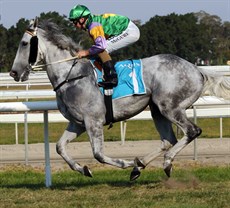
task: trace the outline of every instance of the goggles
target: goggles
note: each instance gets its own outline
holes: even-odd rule
[[[75,19],[71,19],[70,21],[75,25],[79,22],[79,18]]]

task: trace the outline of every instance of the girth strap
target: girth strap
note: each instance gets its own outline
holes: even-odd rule
[[[110,125],[109,126],[108,130],[109,129],[113,127],[114,118],[113,113],[112,99],[113,89],[105,89],[104,92],[104,101],[106,109],[106,116],[105,114],[106,121],[106,125]]]

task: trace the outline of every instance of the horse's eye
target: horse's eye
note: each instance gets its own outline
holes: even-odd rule
[[[24,41],[22,41],[22,46],[24,46],[28,45],[28,42]]]

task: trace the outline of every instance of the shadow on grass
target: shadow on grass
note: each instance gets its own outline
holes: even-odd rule
[[[77,173],[72,171],[68,171],[56,173],[52,174],[52,185],[49,189],[60,190],[74,190],[87,187],[94,186],[101,186],[122,187],[129,187],[147,185],[154,187],[158,186],[161,181],[164,180],[162,177],[157,174],[152,172],[152,173],[148,172],[140,176],[141,177],[134,181],[129,181],[129,176],[130,172],[127,170],[108,170],[104,171],[95,171],[95,174],[93,178],[85,177]],[[45,186],[45,178],[44,174],[37,174],[37,173],[26,175],[26,173],[22,173],[14,175],[5,173],[4,175],[0,174],[1,179],[0,188],[6,188],[19,189],[23,188],[27,189],[36,190],[47,188]]]
[[[50,189],[55,190],[74,190],[87,187],[94,186],[98,186],[105,185],[113,187],[129,187],[147,185],[151,185],[151,187],[156,187],[161,182],[160,180],[152,181],[145,181],[141,180],[143,181],[138,182],[140,181],[109,181],[105,182],[101,181],[92,181],[94,182],[87,181],[68,183],[69,184],[58,182],[60,183],[53,183],[51,187],[49,187]],[[44,183],[40,184],[36,183],[20,183],[16,184],[1,184],[0,186],[0,190],[1,188],[14,189],[24,189],[37,190],[46,188]]]
[[[108,186],[120,188],[125,187],[141,186],[145,185],[151,185],[151,187],[157,187],[161,181],[157,180],[157,181],[136,181],[125,181],[121,180],[119,181],[108,181],[104,182],[102,181],[84,182],[77,182],[69,184],[61,183],[53,184],[51,188],[52,189],[57,190],[55,189],[62,190],[72,190],[84,188],[88,187],[99,186]]]

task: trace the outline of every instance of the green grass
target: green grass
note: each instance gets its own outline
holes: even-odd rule
[[[159,139],[159,136],[152,121],[127,121],[126,141],[141,140],[146,140]],[[212,118],[210,119],[198,119],[198,125],[203,129],[202,135],[199,137],[206,138],[218,138],[220,134],[219,129],[219,118]],[[0,124],[0,144],[15,144],[15,128],[14,124]],[[43,124],[29,124],[28,130],[29,136],[28,134],[29,143],[38,143],[43,142],[44,135],[43,134]],[[68,123],[49,123],[49,142],[57,142],[60,137],[64,131]],[[113,128],[108,130],[108,127],[104,127],[105,141],[120,141],[120,122],[115,123]],[[230,118],[223,118],[223,137],[230,137]],[[19,143],[24,143],[24,124],[18,124]],[[88,141],[88,137],[86,133],[85,133],[79,137],[77,141]],[[174,127],[175,133],[177,129]]]
[[[94,177],[90,179],[72,171],[57,171],[52,174],[52,180],[53,184],[51,188],[44,188],[44,175],[43,170],[33,169],[29,167],[20,166],[7,168],[0,171],[0,207],[24,207],[28,208],[47,207],[60,207],[99,208],[103,207],[116,208],[136,208],[156,207],[165,208],[229,208],[230,191],[230,167],[203,167],[197,166],[184,169],[176,166],[172,176],[169,180],[160,168],[148,168],[142,171],[141,177],[137,181],[131,182],[129,180],[130,169],[124,170],[120,170],[112,168],[97,168],[93,171]]]

